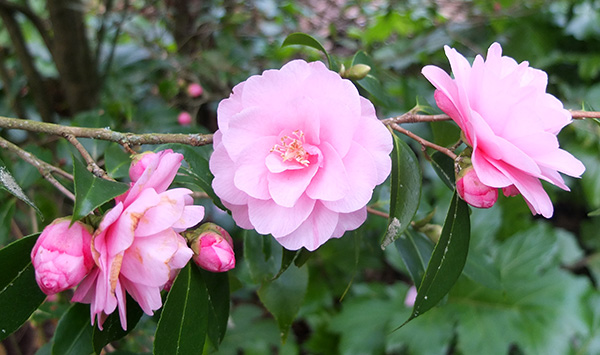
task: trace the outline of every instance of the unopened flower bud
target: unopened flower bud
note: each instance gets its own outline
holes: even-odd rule
[[[353,80],[360,80],[366,77],[369,73],[371,69],[371,67],[365,64],[356,64],[346,70],[342,73],[342,77]]]
[[[178,115],[177,119],[179,124],[183,126],[185,126],[190,125],[192,121],[192,117],[188,112],[184,111],[183,111]]]
[[[187,92],[190,97],[195,98],[200,96],[203,94],[203,90],[202,86],[197,83],[190,83],[187,88]]]
[[[142,175],[146,169],[149,164],[155,159],[156,153],[148,151],[143,153],[135,155],[130,166],[129,173],[130,178],[132,182],[136,182]]]
[[[36,280],[41,290],[48,296],[76,286],[89,272],[94,265],[94,261],[91,252],[92,227],[80,222],[76,222],[70,227],[70,218],[61,218],[54,221],[43,230],[31,252],[32,263],[34,267]]]
[[[475,171],[472,167],[468,167],[461,170],[457,177],[456,184],[457,191],[460,197],[471,206],[479,208],[489,208],[494,205],[498,197],[498,189],[483,184],[479,179]]]
[[[208,271],[215,272],[225,272],[235,267],[235,256],[233,248],[233,241],[230,235],[221,227],[212,223],[205,223],[196,230],[192,232],[187,232],[186,237],[192,240],[190,247],[194,253],[193,260],[198,266]]]
[[[514,186],[516,185],[512,185],[502,188],[503,193],[506,197],[510,197],[517,196],[520,194],[519,190]]]

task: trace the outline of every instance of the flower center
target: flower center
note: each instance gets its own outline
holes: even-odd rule
[[[309,155],[304,148],[303,145],[305,143],[304,134],[301,130],[297,130],[293,132],[291,137],[287,135],[281,137],[281,143],[274,146],[270,151],[279,153],[283,161],[293,160],[306,167],[310,164],[308,159]]]

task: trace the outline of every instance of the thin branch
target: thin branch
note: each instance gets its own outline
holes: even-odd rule
[[[78,151],[86,162],[88,169],[96,176],[108,180],[115,181],[109,177],[105,171],[99,167],[91,156],[79,141],[73,135],[65,134],[64,136]]]
[[[116,50],[117,43],[120,36],[122,30],[122,26],[126,19],[129,7],[129,0],[125,0],[123,7],[123,12],[120,21],[116,25],[115,33],[111,43],[110,51],[103,69],[100,72],[100,84],[102,84],[106,79],[110,70],[114,57]],[[97,56],[97,61],[99,64],[99,56]],[[98,48],[100,48],[100,43],[98,43]]]
[[[380,211],[372,207],[368,206],[367,207],[367,212],[378,216],[383,217],[387,219],[389,219],[389,214],[386,213],[382,211]]]
[[[449,149],[438,145],[426,140],[415,134],[403,128],[395,123],[390,124],[390,126],[393,129],[411,138],[416,141],[423,146],[431,148],[441,152],[445,154],[454,160],[456,159],[457,155]]]
[[[418,114],[410,112],[405,113],[399,116],[386,119],[382,120],[382,123],[389,125],[394,123],[396,124],[411,123],[424,122],[428,122],[447,121],[452,119],[449,116],[444,114],[434,115],[428,115]]]
[[[155,144],[176,143],[194,146],[200,146],[207,145],[212,143],[212,134],[172,134],[150,133],[143,134],[123,133],[104,128],[72,127],[49,123],[0,116],[0,128],[15,129],[24,130],[32,132],[44,133],[61,136],[70,135],[80,138],[90,138],[115,142],[124,145],[135,146],[145,144]]]
[[[36,168],[42,176],[66,196],[70,199],[74,201],[75,199],[74,195],[52,176],[52,173],[57,173],[73,181],[73,176],[70,174],[58,168],[39,159],[30,153],[1,137],[0,138],[0,147],[7,150],[11,151]]]
[[[571,110],[570,111],[573,119],[595,118],[596,118],[600,119],[600,112],[589,111]]]

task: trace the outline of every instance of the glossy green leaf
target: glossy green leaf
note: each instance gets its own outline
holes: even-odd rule
[[[436,173],[447,186],[452,190],[454,190],[455,186],[454,162],[451,158],[444,154],[437,151],[431,155],[431,163],[433,168]]]
[[[52,355],[84,355],[94,353],[92,342],[92,338],[93,328],[90,321],[90,308],[88,304],[74,303],[61,318],[57,326],[54,337],[54,343],[52,347]]]
[[[261,235],[252,230],[248,230],[244,232],[244,259],[248,266],[252,280],[257,283],[273,279],[277,274],[281,268],[283,248],[277,243],[273,237]]]
[[[13,332],[19,328],[42,303],[46,296],[39,288],[35,280],[35,272],[31,263],[30,254],[38,235],[36,234],[18,240],[1,249],[0,250],[0,290],[0,341],[4,339]]]
[[[288,35],[282,44],[282,47],[292,45],[301,45],[310,47],[316,49],[320,51],[326,55],[328,61],[328,65],[331,70],[335,70],[334,65],[330,56],[327,51],[320,42],[313,37],[309,35],[304,33],[296,32]]]
[[[390,216],[386,233],[380,247],[384,248],[402,235],[402,234],[409,226],[419,206],[422,179],[420,167],[417,158],[414,153],[408,145],[394,134],[392,134],[394,145],[392,153],[391,189],[390,206]]]
[[[269,311],[276,319],[281,335],[282,341],[285,342],[291,326],[304,300],[308,284],[308,267],[298,268],[294,266],[289,268],[278,278],[272,281],[264,282],[258,291],[258,295],[261,301]]]
[[[0,187],[27,204],[35,210],[38,214],[38,215],[42,216],[41,212],[35,204],[29,199],[15,179],[12,175],[3,164],[0,168]]]
[[[94,327],[92,338],[93,348],[96,353],[99,354],[104,346],[112,342],[120,339],[132,331],[139,321],[143,314],[143,311],[139,305],[131,296],[127,295],[126,304],[126,308],[127,330],[124,330],[120,321],[119,311],[116,311],[109,315],[103,324],[103,330],[101,331],[98,327]]]
[[[76,198],[73,213],[72,222],[84,217],[98,207],[127,191],[129,187],[127,184],[111,181],[99,178],[90,173],[82,163],[73,157],[73,172],[75,184],[75,196]]]
[[[396,240],[395,244],[400,253],[402,259],[407,268],[412,279],[416,287],[419,288],[432,253],[434,248],[433,242],[421,234],[408,229],[401,237]]]
[[[435,143],[441,146],[447,147],[452,145],[459,141],[461,132],[460,128],[452,121],[441,121],[437,122],[431,122],[430,125],[434,139]]]
[[[440,239],[436,245],[430,260],[424,277],[419,288],[411,316],[407,322],[424,313],[436,305],[450,290],[462,272],[467,258],[468,252],[470,233],[470,225],[469,210],[467,205],[455,191],[441,234]]]
[[[130,155],[125,152],[120,145],[116,143],[113,143],[108,146],[104,155],[105,165],[107,174],[113,178],[116,179],[127,177],[129,173],[129,168],[131,164],[131,160]]]
[[[162,310],[155,335],[154,348],[153,353],[157,355],[198,354],[203,348],[207,334],[208,320],[208,293],[202,275],[196,266],[189,262],[180,272],[170,290]]]
[[[214,273],[199,269],[205,282],[208,293],[208,337],[215,348],[218,349],[220,343],[223,339],[226,332],[230,309],[230,294],[228,273]]]

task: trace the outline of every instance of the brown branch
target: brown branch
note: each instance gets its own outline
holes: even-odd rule
[[[70,199],[74,201],[75,199],[74,195],[52,176],[52,173],[57,173],[73,181],[73,176],[70,174],[58,168],[39,159],[30,153],[1,137],[0,138],[0,147],[7,150],[11,151],[36,168],[42,176],[66,196]]]
[[[104,170],[99,167],[91,156],[79,141],[73,135],[65,134],[64,137],[75,147],[86,162],[88,170],[98,177],[108,180],[114,181],[114,179],[110,178]]]
[[[212,143],[212,134],[170,134],[152,133],[140,134],[116,132],[105,128],[94,128],[63,126],[56,124],[6,117],[0,116],[0,128],[15,129],[24,130],[32,132],[43,133],[62,136],[69,135],[80,138],[89,138],[116,142],[123,145],[135,146],[145,144],[154,144],[176,143],[194,146],[200,146],[207,145]]]
[[[414,133],[403,128],[395,123],[391,123],[390,126],[393,129],[411,138],[416,141],[424,147],[428,147],[436,150],[441,152],[445,154],[454,160],[456,159],[457,155],[449,149],[438,145],[428,141],[415,134]]]
[[[424,122],[428,122],[447,121],[452,119],[449,116],[444,114],[434,115],[425,115],[409,112],[396,117],[389,118],[382,120],[382,123],[389,125],[394,123],[396,124],[411,123]]]
[[[570,110],[571,115],[573,119],[597,118],[600,119],[600,112],[590,111]]]
[[[372,207],[368,206],[367,207],[367,212],[378,216],[383,217],[387,219],[389,219],[389,214],[386,213],[382,211],[380,211]]]

